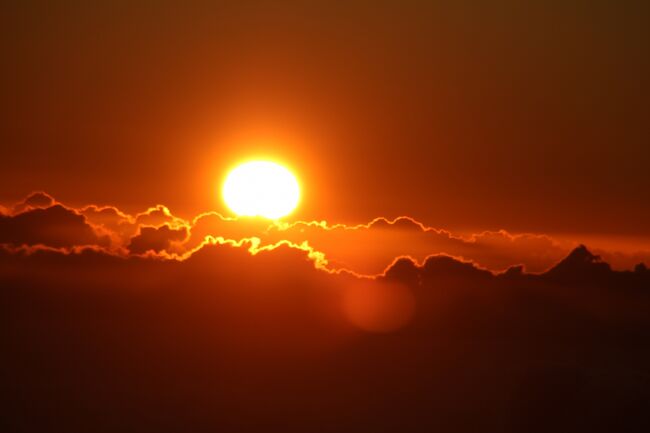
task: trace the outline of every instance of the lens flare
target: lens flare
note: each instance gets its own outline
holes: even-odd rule
[[[373,280],[364,282],[360,281],[346,289],[343,295],[343,312],[352,324],[366,331],[382,333],[395,331],[407,325],[413,318],[415,311],[415,298],[407,286],[397,283],[390,283]]]
[[[236,167],[229,173],[223,186],[222,193],[226,205],[238,216],[256,216],[271,219],[278,219],[289,214],[296,208],[300,198],[300,188],[296,177],[286,168],[276,163],[268,161],[250,161]]]

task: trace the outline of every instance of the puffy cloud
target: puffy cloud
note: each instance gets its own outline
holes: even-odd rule
[[[89,205],[79,210],[80,214],[84,215],[89,222],[97,226],[101,226],[113,231],[120,232],[127,226],[131,227],[135,226],[134,218],[129,215],[122,212],[114,206],[105,206]]]
[[[650,270],[643,264],[637,265],[633,271],[616,271],[598,255],[594,254],[584,245],[579,245],[566,256],[545,272],[540,274],[525,273],[523,266],[514,266],[501,273],[494,273],[479,267],[473,262],[464,261],[447,255],[436,254],[428,257],[420,264],[408,257],[402,257],[395,260],[379,278],[383,279],[399,281],[413,287],[417,286],[433,290],[452,281],[471,282],[470,286],[481,285],[489,287],[509,284],[514,282],[522,287],[534,287],[540,283],[556,286],[575,288],[585,287],[618,290],[639,290],[650,302],[650,292],[646,290],[650,285]]]
[[[95,229],[99,233],[106,235],[110,239],[111,249],[119,249],[125,247],[131,238],[136,235],[138,228],[133,217],[120,211],[120,210],[112,206],[103,206],[89,205],[77,211],[83,215],[86,219]]]
[[[441,279],[452,278],[475,279],[483,280],[491,278],[494,276],[490,271],[477,267],[473,262],[462,261],[447,255],[438,254],[427,257],[421,267],[421,276],[423,284]]]
[[[631,269],[633,264],[635,266],[641,263],[650,264],[650,249],[645,248],[645,249],[634,251],[628,251],[624,252],[599,248],[594,249],[595,253],[602,257],[603,260],[607,262],[615,269]]]
[[[192,249],[201,244],[207,236],[216,237],[221,237],[228,239],[239,240],[253,237],[262,238],[271,224],[269,222],[258,218],[249,218],[245,217],[240,219],[224,217],[216,212],[209,212],[197,216],[192,222],[190,226],[190,235],[186,245],[188,249]],[[275,241],[283,240],[278,238]]]
[[[148,226],[159,227],[165,224],[171,227],[176,228],[183,226],[187,226],[188,222],[178,217],[174,216],[166,206],[160,204],[145,210],[147,211],[135,215],[135,224],[139,226]]]
[[[177,253],[181,252],[180,243],[186,239],[188,233],[187,228],[183,227],[176,229],[172,229],[166,224],[159,227],[151,227],[145,226],[141,227],[138,234],[131,239],[127,247],[130,252],[134,254],[141,254],[152,251],[157,253],[163,251],[170,253]]]
[[[418,286],[421,282],[420,270],[414,260],[409,257],[399,257],[384,271],[384,278],[391,280],[396,280],[401,281],[410,286]]]
[[[378,218],[368,223],[354,226],[317,222],[273,223],[259,218],[226,218],[214,212],[203,213],[190,221],[177,217],[166,206],[158,205],[134,215],[129,215],[112,206],[91,205],[76,209],[62,205],[45,193],[34,193],[13,207],[34,211],[53,202],[70,213],[85,216],[85,222],[101,240],[92,243],[106,245],[112,252],[141,253],[147,250],[186,255],[200,247],[208,238],[238,241],[257,238],[260,246],[272,246],[284,241],[294,245],[305,245],[325,258],[328,269],[367,275],[378,275],[397,257],[407,256],[421,262],[433,254],[447,255],[475,263],[479,266],[497,272],[522,264],[527,272],[543,272],[563,258],[576,245],[571,242],[559,241],[547,235],[530,233],[514,234],[504,231],[486,231],[466,236],[457,235],[445,230],[429,227],[409,217],[400,217],[393,220]],[[624,253],[607,250],[597,251],[618,269],[632,269],[637,263],[650,261],[650,252]],[[50,224],[54,223],[45,219],[40,222],[40,232],[60,233],[56,240],[39,235],[43,243],[50,246],[79,245],[80,238],[63,240],[64,232]],[[36,240],[25,238],[28,243]],[[28,233],[37,233],[28,228]]]
[[[0,243],[5,243],[17,245],[34,245],[41,244],[54,247],[70,247],[80,245],[108,245],[108,239],[98,235],[86,221],[84,217],[74,211],[57,204],[46,208],[31,208],[24,212],[13,215],[0,215]]]
[[[24,212],[28,210],[35,209],[40,209],[47,208],[53,206],[56,202],[53,197],[46,193],[41,191],[36,191],[28,195],[25,199],[14,205],[13,212],[14,214]]]
[[[560,243],[545,235],[529,234],[510,234],[505,231],[487,231],[467,237],[455,235],[448,231],[427,227],[421,223],[408,217],[400,217],[394,220],[378,218],[367,224],[355,226],[335,225],[330,226],[325,223],[309,223],[299,222],[294,224],[273,226],[269,231],[270,239],[285,238],[297,242],[307,241],[316,248],[326,253],[332,264],[353,269],[366,274],[377,274],[396,257],[409,256],[421,260],[434,253],[447,254],[473,261],[482,266],[494,270],[503,270],[515,264],[525,264],[528,271],[539,272],[547,269],[569,252],[572,245]]]
[[[608,263],[603,262],[601,257],[590,252],[585,245],[579,245],[565,258],[548,271],[546,275],[554,275],[561,276],[567,274],[584,273],[595,272],[599,273],[604,272],[610,272],[611,268]]]

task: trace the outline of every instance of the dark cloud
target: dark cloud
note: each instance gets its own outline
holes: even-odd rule
[[[181,252],[179,248],[178,244],[185,240],[188,234],[188,230],[184,227],[177,229],[172,229],[167,225],[163,225],[159,227],[149,227],[145,226],[141,227],[139,233],[131,239],[127,247],[130,252],[134,254],[141,254],[150,251],[156,252],[166,251],[170,253],[175,252]],[[176,244],[176,248],[172,247]]]
[[[89,222],[97,226],[102,226],[106,228],[117,232],[121,232],[127,227],[135,226],[134,222],[132,217],[111,206],[102,206],[90,205],[79,210],[79,213],[85,216]]]
[[[11,216],[5,215],[0,215],[0,243],[5,243],[17,245],[35,245],[40,244],[55,247],[69,247],[81,245],[107,245],[109,239],[99,236],[87,222],[83,216],[61,205],[55,205],[47,208],[35,208]]]
[[[452,278],[483,279],[488,279],[494,276],[487,270],[478,268],[474,263],[461,261],[450,256],[444,255],[433,255],[426,259],[421,267],[421,273],[423,284],[425,284],[430,280],[435,280],[441,278]]]
[[[378,218],[367,224],[355,226],[333,225],[300,222],[286,226],[275,226],[270,228],[268,237],[273,240],[285,238],[297,243],[307,241],[318,250],[326,252],[333,266],[349,268],[368,274],[377,274],[396,257],[408,255],[420,261],[434,253],[447,254],[473,261],[491,270],[504,270],[513,265],[524,263],[528,271],[541,272],[549,268],[570,251],[571,244],[563,244],[545,235],[531,234],[511,234],[505,231],[488,231],[466,237],[455,235],[448,231],[427,227],[409,217],[400,217],[394,220]]]
[[[208,239],[228,240],[259,239],[258,247],[275,245],[286,241],[295,245],[306,244],[313,251],[318,251],[327,260],[329,269],[355,272],[366,275],[379,275],[396,257],[407,256],[419,262],[434,254],[450,255],[496,272],[504,271],[513,266],[522,265],[527,272],[543,273],[568,254],[575,245],[571,242],[557,240],[547,235],[530,233],[514,234],[504,231],[487,231],[465,236],[457,235],[445,230],[428,227],[410,217],[400,217],[393,220],[378,218],[366,224],[351,226],[321,222],[272,223],[258,218],[226,218],[214,212],[203,213],[190,221],[177,217],[166,206],[158,205],[134,215],[129,215],[112,206],[91,205],[76,209],[56,203],[72,214],[84,215],[85,222],[100,239],[90,244],[100,243],[111,250],[127,254],[131,251],[140,253],[149,249],[155,252],[166,251],[182,255],[190,253]],[[636,264],[650,259],[650,253],[641,251],[635,253],[598,249],[598,253],[618,269],[632,269]],[[40,192],[29,196],[13,207],[33,211],[56,201],[50,195]],[[62,239],[64,231],[47,225],[43,220],[39,230],[59,233],[54,242],[29,230],[30,234],[41,237],[47,246],[82,245],[78,236],[74,239]],[[144,227],[156,228],[169,227],[160,231],[147,229],[143,231]],[[25,240],[30,244],[34,239]]]
[[[565,258],[548,271],[544,276],[562,281],[574,282],[578,282],[584,279],[593,279],[595,283],[599,282],[611,275],[614,275],[609,264],[602,261],[601,257],[590,252],[585,245],[581,245],[576,248]]]
[[[56,202],[53,197],[46,193],[41,191],[37,191],[30,194],[22,201],[16,204],[13,209],[13,213],[18,213],[23,212],[30,209],[47,208],[53,206]]]
[[[180,226],[186,226],[188,223],[182,219],[173,215],[167,207],[159,204],[154,207],[150,208],[144,212],[138,214],[134,217],[136,225],[143,226],[150,226],[159,227],[165,224],[169,225],[173,227]]]
[[[384,277],[389,280],[396,280],[401,281],[410,286],[415,286],[419,285],[421,281],[420,270],[417,264],[409,257],[400,257],[393,262],[386,270],[384,273]]]
[[[540,282],[572,288],[586,286],[593,288],[600,288],[624,290],[641,290],[646,295],[650,295],[650,272],[644,264],[637,265],[633,271],[616,271],[599,256],[594,254],[583,244],[573,250],[564,258],[542,274],[525,274],[523,266],[514,266],[501,273],[494,273],[479,267],[474,262],[467,262],[445,255],[434,255],[427,257],[421,265],[407,257],[399,258],[387,268],[381,278],[400,280],[410,285],[429,287],[433,290],[438,283],[450,280],[476,281],[489,284],[515,281],[523,287],[532,286]]]
[[[623,252],[610,249],[599,248],[595,248],[594,252],[600,256],[605,261],[611,265],[615,269],[630,269],[640,263],[650,263],[650,249],[647,244],[645,247],[635,251],[629,251]]]

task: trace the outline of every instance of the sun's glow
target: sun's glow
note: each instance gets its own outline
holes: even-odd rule
[[[296,177],[286,168],[276,163],[268,161],[251,161],[242,164],[233,169],[228,175],[223,186],[222,193],[226,205],[238,216],[257,216],[272,219],[278,219],[291,213],[296,207],[300,198],[300,188]]]

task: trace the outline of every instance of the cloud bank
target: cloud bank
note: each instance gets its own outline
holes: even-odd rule
[[[132,216],[113,206],[89,205],[77,209],[60,203],[44,192],[34,192],[17,204],[8,205],[0,216],[0,243],[12,246],[44,246],[58,248],[93,246],[104,248],[113,254],[152,254],[167,257],[183,258],[194,252],[210,239],[219,239],[237,242],[246,239],[256,239],[260,246],[272,246],[283,242],[317,251],[326,261],[328,270],[344,270],[363,275],[380,275],[396,257],[407,256],[421,262],[433,254],[444,254],[473,263],[492,272],[501,272],[515,265],[523,265],[527,272],[539,273],[549,269],[568,254],[578,243],[562,241],[545,234],[523,233],[510,233],[504,230],[479,232],[468,236],[458,235],[446,230],[429,227],[409,217],[401,217],[391,220],[381,217],[364,224],[353,226],[315,222],[274,223],[254,218],[228,218],[213,212],[201,214],[191,220],[185,220],[176,216],[164,205],[156,205]],[[650,261],[650,251],[640,251],[633,253],[597,249],[598,253],[618,269],[631,269],[640,262]]]

